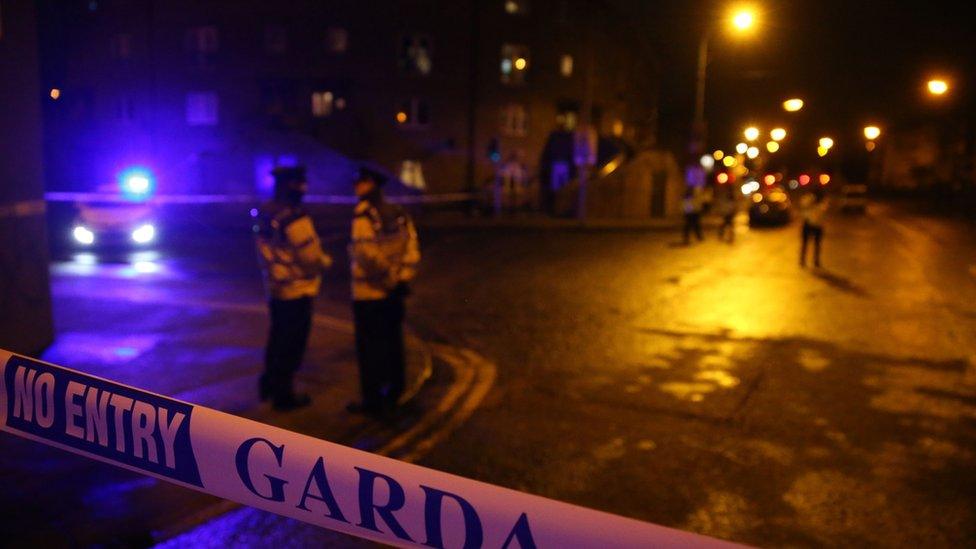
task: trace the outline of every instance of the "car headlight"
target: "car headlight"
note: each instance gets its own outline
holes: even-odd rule
[[[80,225],[73,228],[72,235],[76,242],[85,245],[90,245],[94,243],[95,237],[94,233],[86,227]]]
[[[131,234],[131,237],[133,241],[139,244],[144,244],[152,241],[155,237],[155,229],[153,225],[149,223],[146,223],[133,230]]]

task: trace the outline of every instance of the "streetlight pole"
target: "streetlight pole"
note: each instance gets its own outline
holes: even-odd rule
[[[698,49],[698,55],[696,79],[696,95],[695,108],[692,127],[693,136],[692,139],[691,152],[696,155],[700,153],[704,150],[705,135],[705,113],[704,115],[708,58],[709,37],[707,29],[701,36]]]

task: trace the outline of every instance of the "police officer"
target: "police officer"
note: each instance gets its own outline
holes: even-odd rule
[[[382,414],[393,410],[403,392],[405,383],[405,362],[402,323],[404,315],[404,301],[409,292],[408,284],[414,279],[420,256],[417,234],[412,221],[402,207],[385,202],[381,188],[387,179],[381,174],[367,168],[361,168],[355,182],[355,192],[358,198],[352,223],[350,251],[356,350],[360,373],[362,402],[349,404],[348,410],[359,413]]]
[[[319,292],[322,271],[330,267],[332,258],[322,250],[320,241],[310,217],[300,204],[308,188],[304,167],[281,167],[272,172],[275,181],[274,198],[260,207],[254,228],[259,259],[264,273],[266,289],[269,295],[270,329],[265,355],[265,370],[259,381],[259,394],[262,400],[272,399],[274,409],[289,410],[308,405],[311,400],[307,395],[295,394],[293,384],[293,377],[300,365],[305,351],[312,321],[313,299]]]

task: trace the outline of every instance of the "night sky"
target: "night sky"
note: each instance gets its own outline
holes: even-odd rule
[[[641,18],[663,60],[661,122],[664,139],[687,131],[692,111],[697,43],[707,22],[713,25],[706,110],[711,144],[732,143],[746,124],[752,122],[768,127],[775,122],[789,123],[779,104],[788,96],[800,96],[808,103],[802,115],[815,131],[826,132],[843,139],[859,137],[862,125],[870,121],[889,126],[901,124],[927,116],[933,110],[964,107],[971,114],[971,93],[976,53],[976,18],[960,10],[964,4],[941,1],[811,0],[759,1],[751,3],[762,11],[758,32],[747,38],[737,38],[726,32],[728,8],[735,2],[617,0],[619,8]],[[936,106],[924,94],[924,84],[930,74],[945,74],[951,81],[955,92],[946,105]]]

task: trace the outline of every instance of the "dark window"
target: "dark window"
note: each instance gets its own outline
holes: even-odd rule
[[[121,33],[113,36],[111,40],[111,54],[114,59],[124,60],[131,59],[132,35],[128,33]]]
[[[348,50],[349,42],[348,30],[340,27],[331,27],[326,30],[326,47],[328,52],[333,53],[343,53]]]
[[[189,92],[186,97],[186,120],[188,125],[195,126],[212,126],[217,124],[219,119],[219,101],[216,92]]]
[[[506,136],[511,137],[522,137],[528,134],[528,115],[525,105],[518,103],[511,103],[502,107],[501,112],[501,133]]]
[[[428,102],[423,99],[415,97],[401,101],[398,106],[395,116],[395,121],[400,127],[409,128],[420,128],[428,126],[430,122],[430,110]]]
[[[192,63],[201,68],[210,68],[214,66],[215,60],[219,47],[218,29],[214,26],[199,26],[188,29],[185,38],[185,47],[190,56]]]
[[[264,38],[265,52],[273,54],[282,54],[286,52],[288,48],[288,37],[286,29],[282,26],[278,25],[270,25],[265,27]]]
[[[129,123],[135,121],[135,108],[133,98],[129,95],[122,95],[116,98],[114,115],[116,120],[123,123]]]
[[[429,75],[432,69],[432,41],[429,36],[418,34],[404,36],[401,41],[399,55],[399,65],[401,69],[408,74],[421,75]]]

